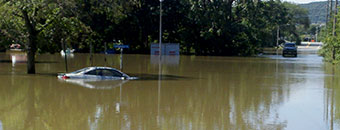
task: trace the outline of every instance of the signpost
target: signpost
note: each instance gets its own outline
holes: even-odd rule
[[[129,48],[129,45],[114,45],[114,48]]]
[[[126,49],[129,48],[129,45],[114,45],[114,48],[120,48],[121,52],[120,59],[120,69],[122,72],[123,68],[123,49],[126,48]]]

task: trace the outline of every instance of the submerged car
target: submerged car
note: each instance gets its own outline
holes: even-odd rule
[[[283,50],[282,56],[284,57],[288,56],[292,56],[297,57],[297,48],[295,43],[285,43]]]
[[[88,67],[69,73],[63,74],[59,74],[58,77],[60,79],[65,79],[63,80],[70,79],[95,79],[100,80],[104,79],[113,80],[123,80],[136,79],[136,77],[131,77],[124,73],[114,68],[106,67]]]

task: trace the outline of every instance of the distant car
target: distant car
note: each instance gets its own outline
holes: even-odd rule
[[[297,56],[297,48],[295,43],[285,43],[283,50],[282,56],[285,57],[289,55],[290,56],[298,57]]]
[[[88,67],[69,73],[63,74],[59,74],[58,77],[60,79],[65,79],[63,80],[70,79],[93,79],[100,80],[104,79],[115,80],[123,80],[136,79],[136,77],[131,77],[124,73],[114,68],[106,67]]]

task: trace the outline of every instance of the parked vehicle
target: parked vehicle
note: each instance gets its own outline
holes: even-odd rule
[[[108,80],[125,80],[138,79],[135,77],[131,77],[124,73],[114,68],[106,67],[88,67],[69,73],[63,74],[59,74],[58,77],[60,79],[65,79],[63,80],[70,79],[91,79]]]
[[[297,57],[297,48],[295,43],[285,43],[283,50],[282,56],[284,57],[288,56],[292,56]]]

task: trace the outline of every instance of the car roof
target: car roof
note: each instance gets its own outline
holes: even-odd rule
[[[127,76],[132,79],[132,78],[135,79],[136,79],[135,77],[131,77],[123,72],[117,69],[109,67],[87,67],[80,69],[76,71],[69,73],[66,74],[84,74],[90,71],[101,69],[112,70],[116,71],[126,76]],[[73,73],[76,72],[78,73]]]
[[[75,73],[73,72],[81,73],[85,73],[93,70],[102,69],[113,70],[117,71],[121,73],[124,73],[122,72],[117,69],[109,67],[86,67],[81,69],[80,69],[70,73]]]
[[[114,68],[108,67],[86,67],[88,68],[87,71],[89,70],[102,69],[115,70],[121,72],[119,70]]]

